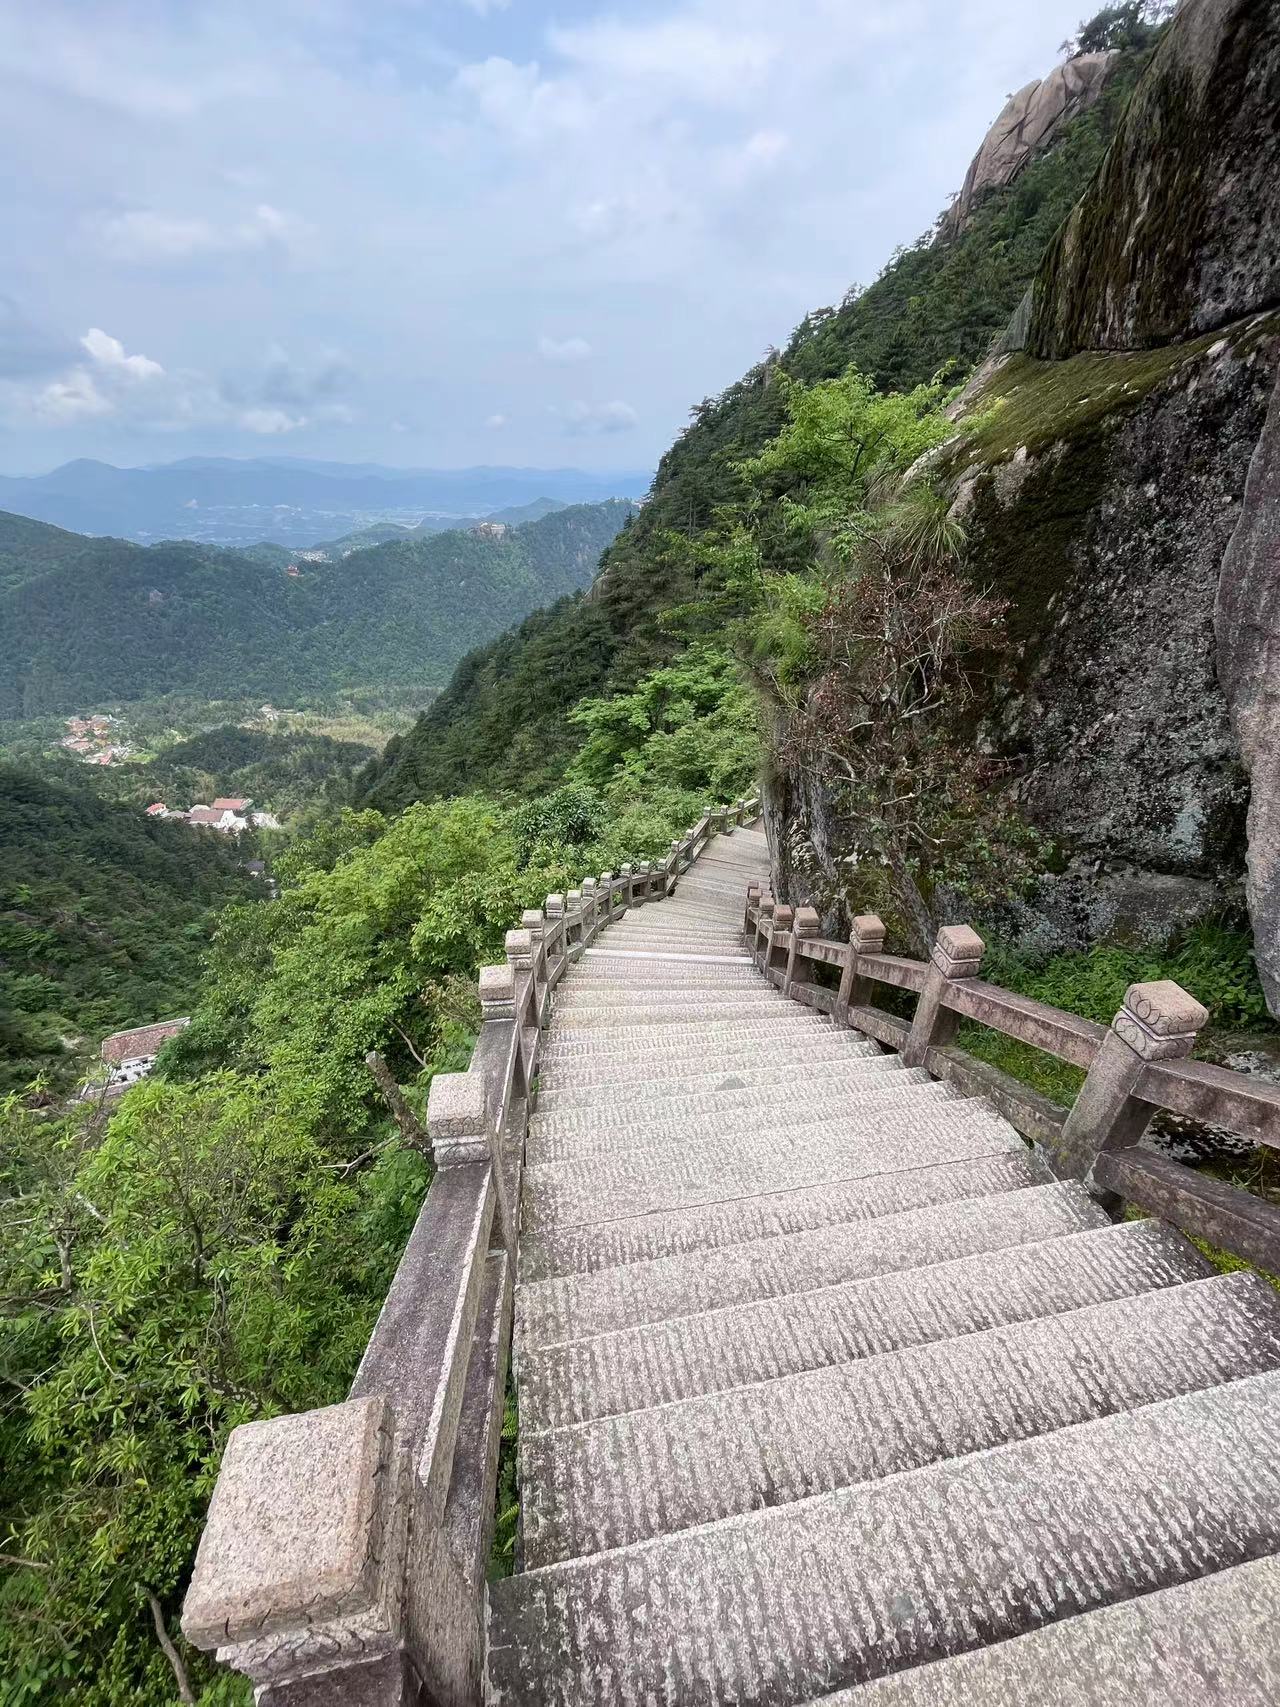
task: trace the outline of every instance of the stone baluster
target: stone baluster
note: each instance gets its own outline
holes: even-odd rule
[[[568,938],[565,897],[562,893],[548,894],[544,907],[547,934],[554,945],[549,951],[548,972],[552,982],[557,981],[560,967],[567,962]]]
[[[1173,980],[1159,980],[1130,986],[1069,1113],[1054,1153],[1055,1169],[1064,1177],[1088,1179],[1099,1152],[1137,1144],[1155,1108],[1136,1094],[1148,1063],[1188,1057],[1210,1015],[1203,1005]]]
[[[859,956],[883,953],[886,932],[884,924],[877,915],[858,915],[853,920],[846,957],[839,987],[834,1017],[839,1025],[847,1024],[851,1008],[870,1003],[873,982],[859,971]]]
[[[644,861],[639,864],[637,873],[638,881],[633,890],[633,900],[635,904],[641,905],[652,899],[655,879],[655,870],[650,861]]]
[[[565,908],[566,952],[573,961],[580,957],[583,943],[583,927],[582,894],[580,889],[572,889],[565,894]]]
[[[598,879],[597,893],[602,905],[602,925],[611,924],[616,916],[618,901],[615,876],[612,872],[602,872]]]
[[[922,1065],[929,1050],[952,1043],[959,1027],[960,1016],[945,1005],[945,996],[951,984],[977,976],[985,946],[979,935],[970,927],[961,924],[940,927],[932,950],[925,983],[919,998],[910,1035],[903,1051],[903,1062],[909,1066]]]
[[[819,933],[819,915],[812,906],[802,906],[795,909],[782,989],[783,995],[790,996],[795,985],[812,982],[813,972],[813,963],[803,958],[799,952],[799,945],[804,939],[817,937]]]
[[[622,881],[621,898],[624,909],[628,909],[636,904],[635,884],[636,880],[633,866],[629,863],[623,863],[620,868],[620,876]]]

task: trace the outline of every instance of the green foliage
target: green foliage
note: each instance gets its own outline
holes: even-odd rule
[[[199,990],[202,964],[218,908],[233,898],[255,894],[234,843],[194,833],[187,825],[146,820],[136,809],[103,801],[88,787],[46,780],[18,767],[0,764],[0,1095],[42,1074],[63,1082],[75,1071],[78,1046],[112,1030],[188,1012]]]
[[[4,1572],[0,1590],[0,1702],[42,1693],[39,1678],[74,1677],[76,1699],[89,1704],[164,1703],[174,1699],[173,1679],[153,1634],[147,1591],[165,1608],[171,1631],[227,1431],[247,1418],[331,1402],[341,1396],[367,1338],[427,1180],[421,1158],[385,1150],[373,1167],[353,1171],[280,1109],[269,1083],[221,1072],[188,1085],[152,1080],[132,1090],[106,1126],[86,1109],[60,1121],[25,1112],[11,1100],[0,1113],[4,1198],[0,1266],[0,1365],[7,1383],[0,1434],[10,1472],[0,1506],[0,1547],[33,1563]]]
[[[1070,54],[1075,55],[1107,51],[1142,52],[1155,44],[1174,8],[1173,0],[1122,0],[1103,8],[1088,21],[1081,24],[1077,36],[1063,45]]]
[[[758,771],[759,747],[756,705],[729,653],[704,645],[689,648],[670,665],[647,673],[630,693],[582,700],[570,715],[570,722],[587,733],[570,773],[600,787],[621,783],[624,794],[667,788],[705,796],[709,802],[733,798],[750,786]]]
[[[127,702],[177,691],[214,697],[244,693],[291,701],[373,683],[436,687],[461,655],[534,607],[589,583],[601,554],[631,512],[625,501],[572,506],[516,528],[459,530],[383,544],[336,560],[274,567],[245,554],[172,541],[146,548],[111,539],[86,540],[45,528],[58,542],[74,541],[64,556],[48,545],[41,571],[0,597],[0,719],[28,718],[109,698]],[[8,548],[21,555],[33,523],[0,514],[0,565]]]

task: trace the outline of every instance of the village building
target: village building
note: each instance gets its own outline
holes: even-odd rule
[[[253,804],[252,798],[218,797],[213,802],[213,810],[218,811],[228,811],[238,814],[246,814]]]
[[[109,1067],[108,1089],[123,1088],[146,1076],[152,1069],[161,1046],[188,1026],[190,1022],[188,1015],[178,1018],[117,1032],[104,1039],[100,1048],[101,1060]]]

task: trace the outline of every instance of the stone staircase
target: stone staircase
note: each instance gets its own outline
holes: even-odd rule
[[[524,1571],[490,1590],[486,1691],[492,1703],[611,1707],[728,1703],[886,1707],[1059,1703],[1273,1703],[1280,1699],[1280,1297],[1252,1273],[1219,1274],[1162,1221],[1112,1222],[1077,1183],[1057,1181],[994,1109],[787,999],[759,974],[741,946],[744,889],[768,871],[764,837],[744,829],[716,841],[666,903],[627,914],[584,954],[558,987],[526,1146],[514,1347],[519,1409]]]

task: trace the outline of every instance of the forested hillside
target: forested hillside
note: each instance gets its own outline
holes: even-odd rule
[[[234,841],[195,834],[186,825],[149,821],[134,808],[106,802],[90,788],[52,782],[16,767],[0,764],[0,1096],[45,1074],[59,1082],[76,1061],[78,1042],[93,1042],[107,1031],[187,1012],[199,998],[201,965],[219,909],[232,899],[252,897],[254,890]]]
[[[562,775],[578,741],[567,715],[578,696],[631,687],[647,669],[674,656],[689,637],[722,632],[728,609],[720,591],[709,609],[684,609],[708,595],[707,566],[696,541],[721,509],[742,510],[752,499],[737,466],[778,432],[788,416],[783,375],[807,384],[833,377],[853,364],[884,390],[909,390],[945,368],[960,377],[983,357],[1023,297],[1050,240],[1097,170],[1147,58],[1156,32],[1137,17],[1140,7],[1109,8],[1117,17],[1087,35],[1085,46],[1111,45],[1118,53],[1097,104],[1071,121],[1010,187],[990,193],[957,237],[941,242],[933,229],[891,260],[874,284],[804,318],[783,350],[771,352],[738,382],[694,407],[690,425],[660,462],[651,497],[632,527],[612,546],[589,598],[568,600],[468,656],[414,731],[389,749],[362,781],[367,799],[387,809],[468,786],[514,786],[530,771],[540,779]]]
[[[175,542],[145,548],[117,540],[89,540],[16,517],[0,516],[0,560],[11,586],[0,597],[0,718],[32,717],[110,700],[131,701],[179,692],[219,699],[249,693],[288,703],[366,685],[436,687],[463,653],[533,608],[590,582],[602,552],[632,513],[628,502],[611,500],[599,505],[571,506],[512,529],[489,526],[394,541],[329,562],[268,563],[246,554]]]

